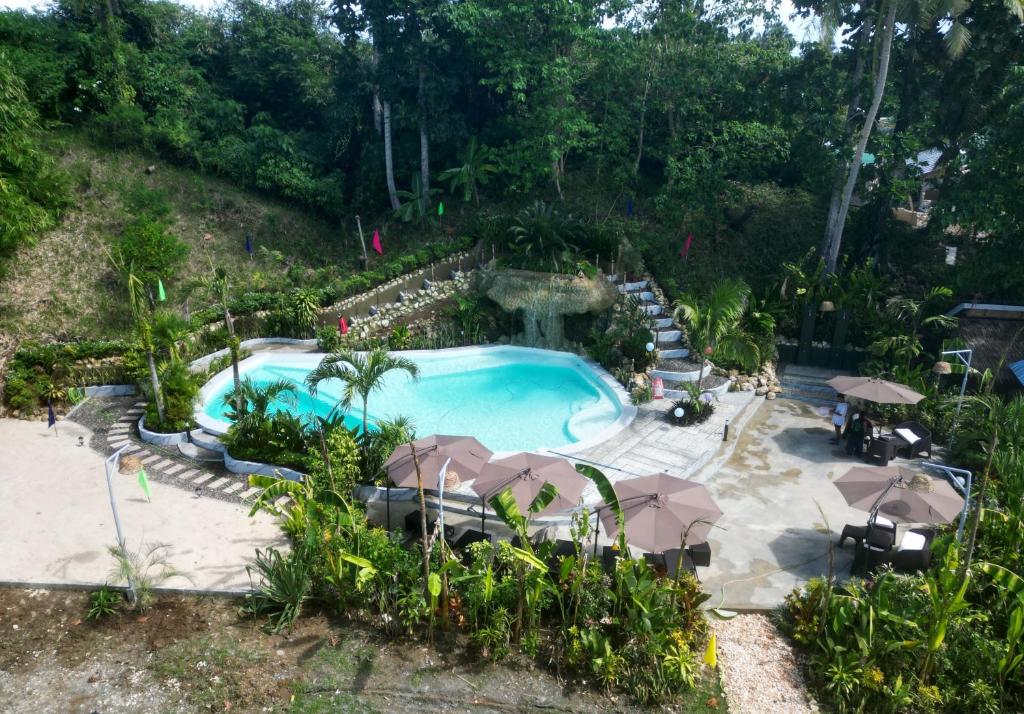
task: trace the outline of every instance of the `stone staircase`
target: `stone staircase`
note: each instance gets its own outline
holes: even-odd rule
[[[683,359],[689,355],[689,350],[682,345],[682,330],[674,323],[670,309],[659,302],[655,294],[651,291],[649,281],[645,279],[633,282],[616,283],[617,290],[623,295],[636,297],[642,301],[644,310],[654,318],[655,342],[661,357],[671,359]],[[615,283],[619,276],[611,275],[609,280]]]
[[[105,438],[108,454],[124,448],[124,454],[132,454],[140,459],[149,479],[192,491],[203,495],[231,501],[251,502],[261,489],[249,486],[246,476],[228,473],[222,469],[207,470],[210,459],[204,458],[206,450],[187,444],[182,445],[184,450],[150,444],[141,441],[135,428],[136,424],[145,411],[146,402],[140,401],[133,404],[121,413],[115,422],[106,429]],[[287,497],[281,497],[279,507],[283,507],[291,500]]]
[[[833,407],[837,402],[837,393],[835,389],[828,385],[826,381],[836,376],[849,373],[824,368],[787,364],[782,369],[779,376],[782,390],[778,397],[801,401],[816,406]]]

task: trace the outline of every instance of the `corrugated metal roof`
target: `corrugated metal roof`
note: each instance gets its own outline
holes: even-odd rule
[[[1010,370],[1021,384],[1024,385],[1024,360],[1020,360],[1009,365]]]
[[[915,166],[920,170],[922,174],[929,174],[935,169],[942,155],[942,151],[937,148],[933,148],[922,151],[917,154],[916,158],[907,160],[907,165]]]

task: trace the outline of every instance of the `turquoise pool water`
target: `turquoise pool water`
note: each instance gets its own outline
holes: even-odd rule
[[[389,372],[382,388],[370,395],[368,413],[370,424],[402,415],[412,420],[418,437],[437,433],[474,436],[495,452],[502,452],[564,447],[601,438],[622,421],[623,407],[617,394],[583,361],[572,354],[508,347],[403,353],[420,367],[420,378],[414,382],[405,372]],[[320,355],[259,355],[242,363],[243,375],[263,384],[283,378],[297,386],[292,403],[280,402],[276,406],[305,416],[326,416],[337,402],[341,390],[339,381],[322,382],[314,399],[303,386],[306,375],[319,361]],[[214,378],[204,391],[200,424],[215,431],[227,430],[223,397],[231,388],[230,370]],[[352,427],[361,423],[362,402],[353,405],[345,421]]]

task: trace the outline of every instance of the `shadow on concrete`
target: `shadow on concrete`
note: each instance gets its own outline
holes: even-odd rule
[[[852,549],[840,550],[835,545],[838,538],[838,532],[826,533],[819,529],[791,527],[785,530],[769,542],[769,547],[776,557],[781,570],[802,581],[815,577],[823,577],[828,575],[828,551],[831,543],[833,562],[833,576],[840,578],[848,577],[852,559]]]
[[[787,427],[772,434],[770,438],[774,441],[779,451],[785,454],[796,456],[813,463],[828,463],[849,461],[851,466],[861,462],[854,457],[848,457],[845,452],[844,444],[834,444],[829,440],[833,433],[823,428],[811,428]]]

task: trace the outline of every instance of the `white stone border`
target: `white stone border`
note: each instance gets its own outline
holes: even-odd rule
[[[144,424],[145,416],[141,416],[137,424],[141,440],[147,443],[163,446],[175,446],[189,441],[189,432],[164,433],[154,432],[145,428]]]
[[[287,468],[259,462],[246,461],[233,458],[225,448],[223,455],[225,467],[232,473],[239,474],[252,474],[284,478],[295,481],[303,481],[305,474]]]
[[[588,439],[557,447],[560,452],[576,453],[606,441],[627,427],[636,417],[637,409],[630,401],[629,394],[615,378],[594,361],[572,353],[505,345],[484,345],[430,350],[414,350],[402,351],[402,356],[414,359],[418,356],[435,358],[448,355],[460,355],[465,356],[497,351],[525,353],[542,360],[568,363],[578,369],[582,366],[588,368],[598,387],[603,387],[609,395],[617,400],[620,406],[620,413],[616,421]],[[226,422],[206,416],[203,408],[209,399],[234,378],[229,366],[210,379],[201,389],[194,413],[196,423],[209,434],[223,435],[229,426]],[[240,373],[245,373],[267,362],[282,363],[299,363],[318,362],[324,354],[305,352],[299,353],[277,352],[266,354],[255,354],[240,362]],[[539,444],[534,450],[543,453],[548,447]],[[497,459],[503,456],[503,452],[494,454]]]
[[[318,339],[303,339],[280,337],[268,337],[264,338],[253,338],[240,342],[239,349],[246,349],[255,348],[265,345],[274,345],[278,344],[308,347],[318,345]],[[189,370],[196,371],[208,369],[212,362],[229,354],[229,348],[224,348],[192,361],[189,365]]]

